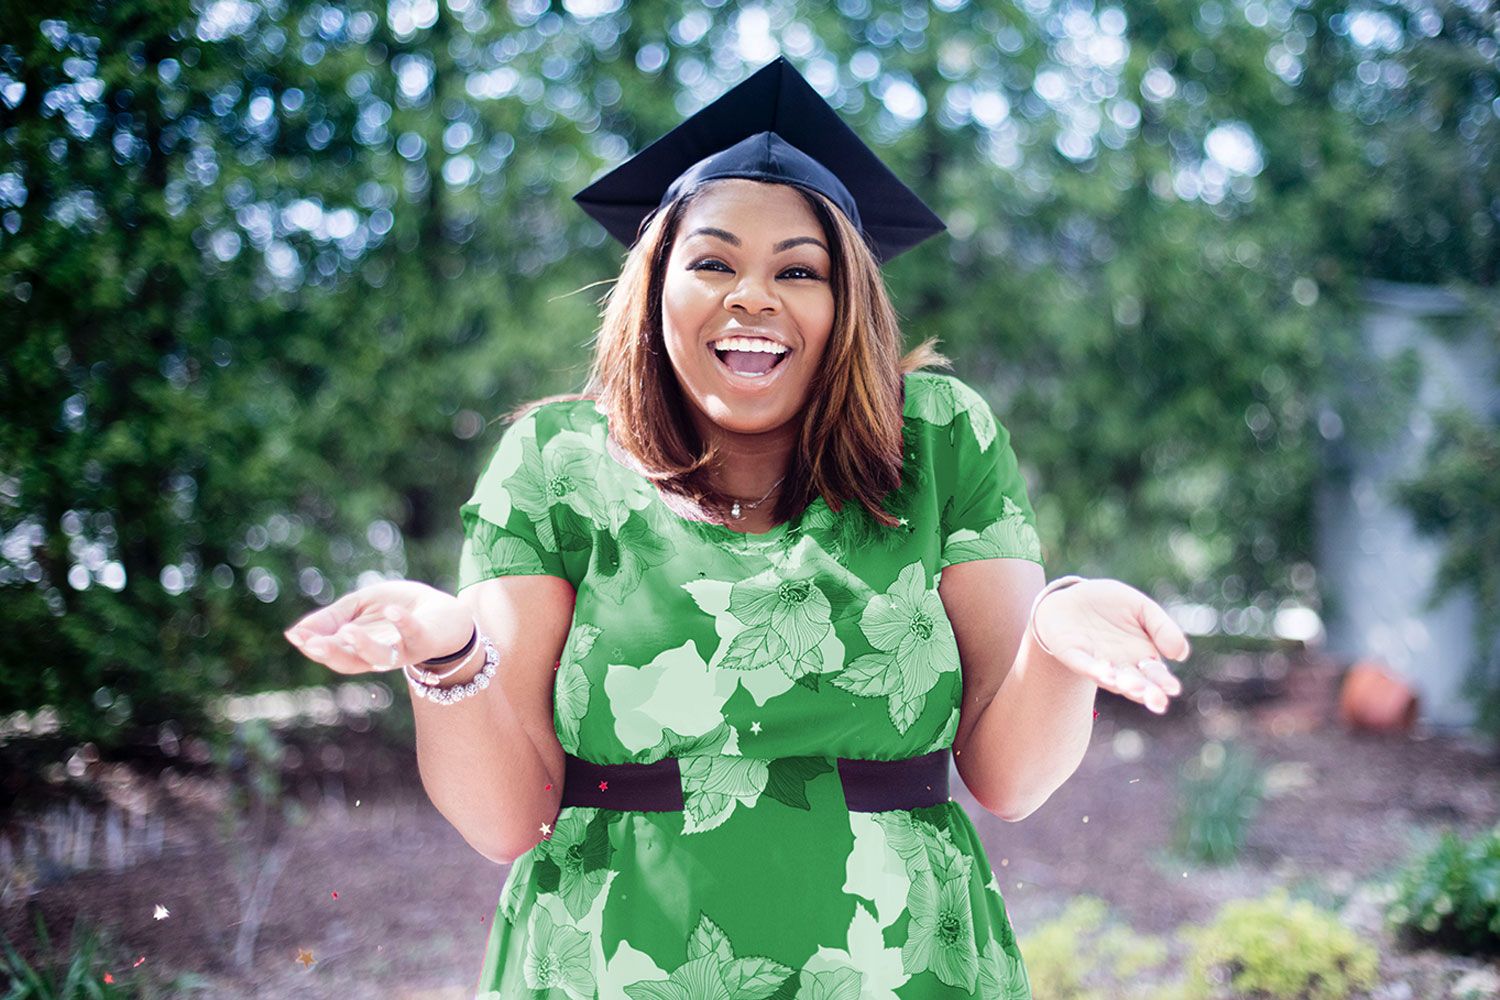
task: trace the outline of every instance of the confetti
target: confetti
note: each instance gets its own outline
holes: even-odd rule
[[[551,829],[549,824],[544,822],[540,828],[541,833],[545,836],[550,835]]]
[[[337,900],[339,896],[337,891],[331,891],[331,895],[332,899]]]
[[[315,961],[312,950],[306,949],[299,949],[296,961],[304,965],[304,967],[310,967]]]
[[[1097,709],[1093,710],[1093,719],[1097,719],[1099,715],[1099,711]]]
[[[112,974],[106,971],[103,976],[103,982],[107,984],[114,984],[114,979]]]
[[[1087,823],[1089,822],[1089,816],[1085,814],[1082,818],[1082,822],[1086,824]]]
[[[1142,779],[1137,778],[1135,779],[1130,779],[1129,783],[1136,783]]]
[[[599,791],[606,791],[608,786],[607,780],[602,780],[599,784]]]
[[[355,807],[359,807],[361,803],[361,799],[356,799],[355,803]]]
[[[135,961],[132,966],[132,968],[136,968],[140,966],[146,959],[145,955],[141,955]]]
[[[553,785],[550,782],[545,785],[545,790],[548,791],[552,790]]]
[[[761,731],[761,725],[759,721],[754,721],[751,727],[751,732],[754,734],[759,734]]]
[[[169,917],[170,913],[167,907],[159,903],[154,906],[153,918],[157,920],[165,919]]]

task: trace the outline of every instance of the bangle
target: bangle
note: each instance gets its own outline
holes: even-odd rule
[[[451,704],[476,694],[488,687],[495,675],[498,658],[498,652],[487,636],[481,633],[479,639],[485,654],[485,663],[480,672],[466,683],[448,686],[431,686],[412,681],[410,673],[406,673],[414,696],[439,704]]]
[[[427,687],[437,687],[450,678],[466,669],[472,661],[474,652],[478,652],[482,655],[482,647],[476,646],[470,655],[448,670],[440,674],[427,670],[416,664],[407,664],[403,666],[403,670],[411,682]]]
[[[465,647],[457,653],[437,659],[423,661],[419,664],[407,664],[403,668],[409,678],[415,683],[430,687],[437,685],[465,669],[473,659],[473,654],[478,648],[476,641],[479,636],[477,622],[474,631]],[[428,664],[436,664],[450,661],[459,657],[459,663],[442,673],[437,673],[423,668]]]
[[[441,666],[456,660],[466,659],[477,641],[478,627],[476,622],[474,629],[468,641],[461,649],[454,653],[422,661],[423,665]]]
[[[1043,643],[1035,629],[1035,617],[1037,608],[1044,597],[1054,591],[1083,581],[1086,578],[1075,575],[1067,575],[1053,580],[1041,589],[1033,600],[1028,617],[1026,629],[1039,647],[1050,656],[1057,658],[1057,654],[1050,649]]]

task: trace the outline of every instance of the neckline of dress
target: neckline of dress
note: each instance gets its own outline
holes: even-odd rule
[[[783,540],[794,523],[799,524],[820,504],[825,502],[820,493],[800,512],[787,521],[780,522],[763,532],[742,532],[714,522],[696,520],[683,516],[668,504],[657,484],[637,469],[627,464],[617,457],[611,448],[612,438],[608,414],[599,407],[596,400],[589,400],[590,407],[604,425],[604,453],[613,464],[639,479],[650,489],[653,501],[667,517],[683,525],[690,530],[699,530],[711,536],[713,541],[753,546],[776,544]]]

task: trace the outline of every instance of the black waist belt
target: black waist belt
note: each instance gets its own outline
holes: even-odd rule
[[[565,753],[565,779],[561,805],[637,811],[681,811],[684,807],[678,758],[667,757],[650,764],[596,764]],[[919,808],[949,801],[949,750],[945,748],[921,756],[898,760],[882,760],[835,758],[849,811],[864,812]]]

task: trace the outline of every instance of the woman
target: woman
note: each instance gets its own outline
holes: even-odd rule
[[[668,997],[1031,997],[1028,979],[996,878],[968,816],[948,795],[948,754],[982,806],[1012,822],[1032,812],[1077,768],[1089,740],[1093,694],[1101,686],[1161,711],[1182,688],[1161,661],[1187,655],[1187,639],[1156,603],[1122,582],[1064,577],[1045,587],[1035,520],[1007,433],[985,401],[957,378],[919,370],[944,360],[926,344],[904,357],[878,264],[940,228],[783,60],[775,61],[579,197],[631,250],[607,304],[586,392],[522,407],[460,514],[465,531],[457,597],[409,580],[368,586],[303,619],[287,636],[310,656],[345,674],[409,663],[421,775],[434,803],[476,849],[509,869],[480,975],[479,996]]]

